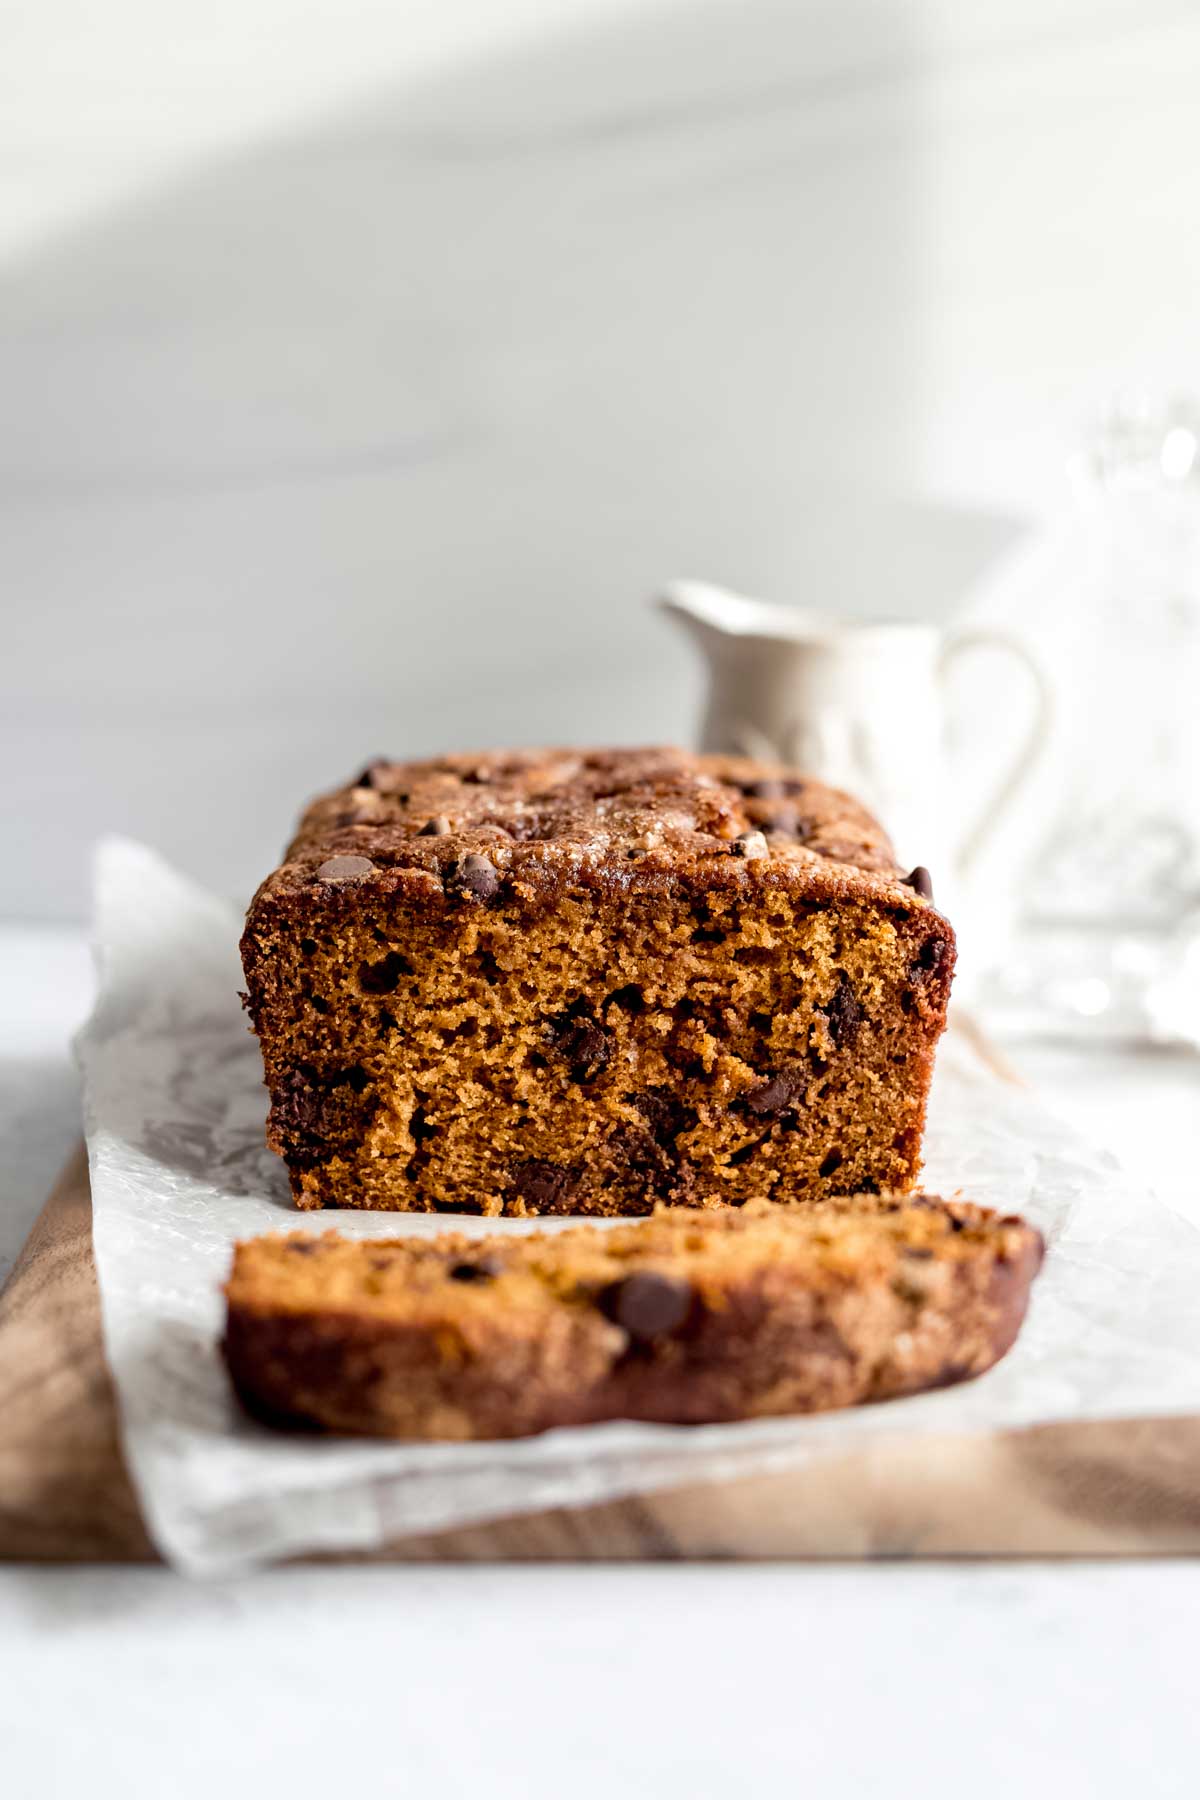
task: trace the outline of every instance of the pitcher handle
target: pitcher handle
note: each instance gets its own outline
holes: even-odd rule
[[[985,649],[1004,652],[1017,659],[1030,679],[1035,699],[1034,716],[998,786],[965,832],[957,857],[958,872],[966,875],[982,849],[1027,782],[1049,743],[1054,712],[1053,688],[1039,664],[1021,641],[997,630],[971,629],[956,633],[943,649],[938,666],[938,681],[944,688],[952,666],[961,654]]]

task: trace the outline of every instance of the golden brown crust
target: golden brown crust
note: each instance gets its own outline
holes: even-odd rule
[[[901,879],[882,831],[856,803],[790,771],[735,759],[662,751],[519,752],[369,767],[352,787],[312,804],[284,865],[260,887],[241,942],[250,1009],[272,1098],[267,1140],[287,1161],[297,1205],[500,1213],[644,1214],[661,1202],[705,1207],[760,1198],[908,1187],[915,1177],[934,1048],[944,1022],[954,961],[954,933],[928,900]]]
[[[671,1209],[616,1228],[576,1227],[554,1234],[349,1242],[334,1235],[260,1238],[238,1245],[228,1286],[225,1355],[235,1388],[249,1411],[270,1422],[314,1425],[347,1433],[425,1439],[503,1438],[609,1419],[697,1423],[824,1410],[912,1393],[979,1375],[1005,1353],[1016,1337],[1042,1254],[1041,1236],[1025,1222],[962,1203],[869,1196],[798,1207],[764,1206],[699,1215]]]
[[[259,890],[262,895],[310,894],[316,869],[334,857],[369,859],[372,881],[389,885],[408,876],[416,893],[456,887],[456,869],[469,854],[487,857],[501,878],[551,900],[579,885],[621,892],[683,882],[696,890],[741,882],[756,859],[788,870],[791,881],[824,892],[861,891],[856,875],[878,875],[893,883],[899,874],[886,833],[859,802],[785,766],[663,748],[640,749],[527,750],[451,755],[425,762],[368,764],[354,783],[315,800],[306,811],[283,864]],[[767,840],[744,857],[732,847],[756,831]],[[914,896],[902,887],[899,897],[908,904]]]

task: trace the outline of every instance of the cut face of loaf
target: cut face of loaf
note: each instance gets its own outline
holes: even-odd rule
[[[287,1162],[297,1205],[529,1214],[639,1214],[661,1203],[695,1206],[904,1188],[915,1180],[935,1045],[944,1023],[954,958],[953,932],[928,899],[903,880],[880,827],[852,801],[785,769],[670,750],[460,756],[426,764],[372,764],[354,785],[312,805],[282,866],[263,885],[250,908],[242,947],[250,1009],[271,1098],[268,1140]]]
[[[665,1211],[632,1223],[470,1239],[461,1235],[350,1242],[331,1234],[265,1237],[238,1245],[228,1286],[225,1355],[237,1393],[251,1412],[270,1423],[316,1425],[342,1432],[421,1439],[505,1438],[614,1418],[691,1424],[822,1410],[907,1394],[977,1376],[1005,1353],[1016,1337],[1042,1253],[1040,1234],[1021,1220],[960,1203],[867,1197],[793,1207],[762,1204],[724,1213]]]

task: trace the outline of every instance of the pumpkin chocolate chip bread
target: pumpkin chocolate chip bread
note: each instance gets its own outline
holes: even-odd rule
[[[663,1203],[704,1207],[781,1196],[813,1197],[909,1187],[916,1175],[935,1045],[943,1028],[955,954],[952,928],[933,906],[924,869],[903,874],[880,827],[857,803],[786,768],[664,749],[508,753],[369,765],[352,785],[311,805],[283,864],[261,886],[249,910],[242,946],[250,1015],[260,1040],[271,1103],[267,1139],[287,1163],[297,1205],[534,1214],[637,1214]]]
[[[351,1242],[332,1234],[261,1237],[238,1245],[228,1286],[225,1355],[235,1389],[249,1412],[271,1423],[316,1425],[339,1432],[418,1439],[505,1438],[616,1418],[673,1423],[713,1422],[823,1410],[912,1393],[976,1376],[1002,1357],[1016,1338],[1042,1254],[1041,1236],[1024,1221],[963,1203],[871,1196],[792,1207],[761,1204],[712,1214],[668,1209],[632,1223],[470,1239],[460,1234]]]

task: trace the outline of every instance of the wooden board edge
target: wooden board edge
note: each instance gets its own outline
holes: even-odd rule
[[[115,1396],[104,1357],[99,1297],[91,1240],[91,1203],[86,1154],[81,1144],[63,1169],[0,1296],[0,1556],[10,1560],[147,1560],[155,1557],[121,1453]]]

